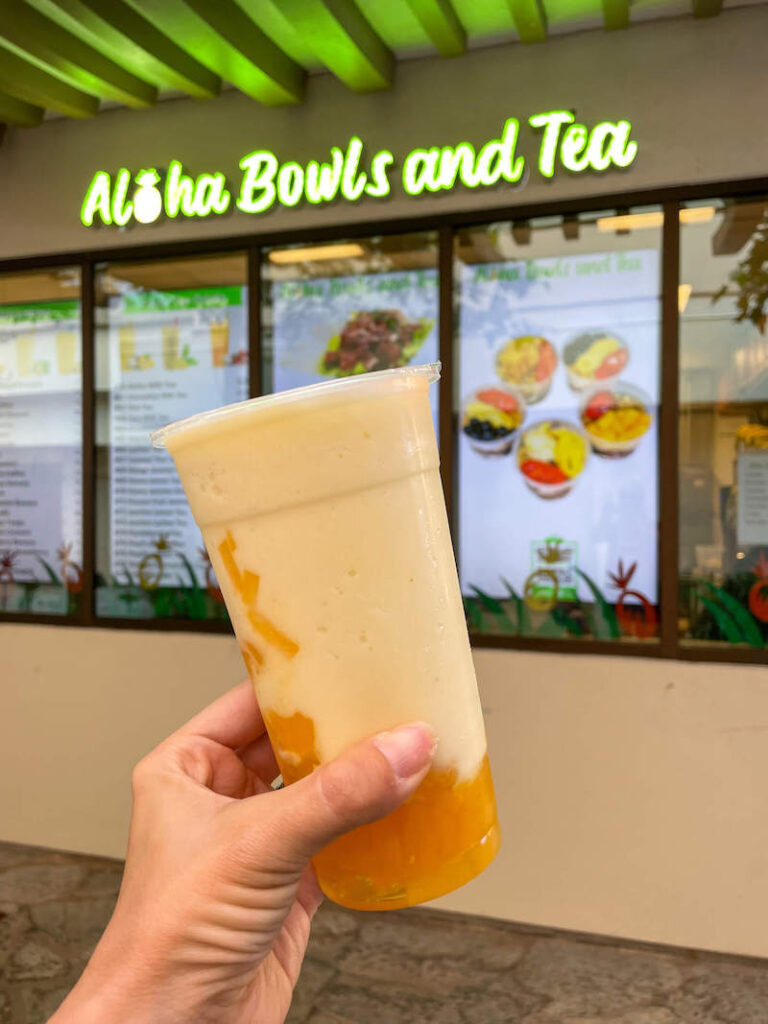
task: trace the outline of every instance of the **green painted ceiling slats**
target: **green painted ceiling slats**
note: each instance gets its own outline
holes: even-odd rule
[[[693,0],[693,12],[696,17],[711,17],[719,15],[722,9],[722,0]]]
[[[604,19],[604,26],[606,30],[615,30],[624,29],[629,26],[630,16],[630,0],[602,0],[603,13]]]
[[[362,92],[387,88],[391,84],[394,68],[394,56],[377,35],[352,0],[281,0],[281,9],[328,69],[352,90]]]
[[[0,122],[28,127],[38,125],[42,121],[44,113],[43,108],[28,103],[6,94],[0,93]]]
[[[244,93],[268,105],[278,105],[297,102],[303,97],[304,71],[293,61],[231,0],[131,0],[132,5],[139,9],[162,32],[170,36],[189,54]]]
[[[466,50],[466,32],[449,0],[407,0],[409,6],[426,32],[438,52],[445,57],[458,56]]]
[[[270,37],[274,43],[292,59],[306,69],[318,70],[323,68],[312,48],[299,33],[286,15],[283,0],[233,0],[258,27]]]
[[[161,89],[175,89],[199,98],[207,98],[219,94],[221,83],[220,78],[191,57],[124,0],[25,0],[29,5],[101,52],[125,69]]]
[[[584,25],[601,19],[607,31],[629,27],[632,0],[0,0],[0,124],[33,125],[43,120],[45,108],[72,117],[91,117],[104,99],[135,107],[154,104],[159,90],[178,90],[200,98],[216,96],[224,83],[267,105],[298,103],[303,97],[307,74],[326,69],[353,90],[363,92],[384,89],[392,83],[396,58],[424,54],[431,46],[444,57],[462,54],[470,41],[480,45],[513,41],[513,26],[523,44],[546,40],[549,20],[557,27],[580,16]],[[692,0],[692,13],[699,18],[720,15],[724,0]]]
[[[535,43],[544,41],[547,37],[547,17],[541,0],[508,0],[514,24],[522,43]]]
[[[24,102],[49,108],[63,114],[73,117],[88,117],[97,114],[99,103],[98,99],[67,84],[13,53],[0,47],[0,91]]]
[[[112,99],[132,107],[145,107],[153,104],[157,97],[156,89],[144,81],[129,73],[96,50],[42,15],[21,0],[3,0],[3,16],[0,22],[0,44],[21,57],[68,84],[98,97]]]

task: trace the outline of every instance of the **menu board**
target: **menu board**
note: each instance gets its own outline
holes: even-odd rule
[[[101,615],[158,614],[149,598],[160,590],[216,586],[200,537],[169,453],[151,447],[149,432],[172,421],[248,398],[248,365],[245,287],[228,287],[132,293],[113,300],[107,311],[109,374],[109,524],[109,567],[111,587],[97,591],[97,609]],[[133,587],[141,597],[130,601],[123,587]]]
[[[737,461],[737,483],[738,491],[737,514],[737,542],[740,547],[768,544],[768,452],[760,451],[749,451],[739,453]]]
[[[0,610],[63,614],[71,610],[82,587],[81,558],[81,338],[79,301],[75,300],[0,307]]]
[[[622,625],[639,637],[653,634],[657,618],[659,326],[659,271],[657,250],[653,249],[462,266],[460,281],[459,557],[462,591],[492,617],[481,628],[549,635],[589,633],[617,638]],[[577,610],[567,619],[561,609],[583,602],[605,613],[599,629]],[[501,600],[510,602],[510,613],[505,623]]]
[[[435,362],[438,358],[438,278],[436,268],[427,269],[275,282],[272,289],[273,322],[273,385],[275,391],[406,365],[417,365]],[[436,409],[437,388],[432,388],[433,405]]]

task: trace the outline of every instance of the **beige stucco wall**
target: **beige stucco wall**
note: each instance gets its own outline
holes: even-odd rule
[[[497,48],[456,61],[403,63],[391,93],[356,97],[329,77],[312,80],[304,107],[267,111],[233,92],[213,104],[177,101],[147,112],[113,111],[88,124],[55,120],[32,132],[10,131],[0,151],[0,257],[261,231],[499,205],[765,174],[768,169],[768,134],[763,129],[768,8],[727,12],[719,19],[658,22],[623,33],[594,33],[555,39],[543,47]],[[768,956],[768,807],[768,673],[763,669],[570,656],[477,651],[476,660],[487,719],[504,833],[504,850],[491,870],[442,905],[516,920]],[[161,737],[242,675],[233,640],[212,636],[2,625],[0,636],[0,838],[120,856],[127,822],[130,766]],[[546,183],[533,177],[524,190],[467,193],[414,200],[394,197],[386,203],[284,211],[259,219],[234,216],[224,221],[172,223],[127,231],[85,231],[78,217],[83,190],[96,167],[163,165],[174,155],[195,170],[234,169],[240,155],[263,145],[288,158],[322,157],[328,146],[362,132],[370,146],[397,148],[491,138],[508,115],[526,116],[552,107],[573,107],[584,121],[630,117],[641,149],[629,172]]]
[[[768,957],[768,930],[762,910],[768,903],[768,678],[765,669],[480,650],[475,652],[503,830],[502,854],[483,876],[438,904],[448,908],[527,922]],[[0,646],[3,685],[0,720],[0,838],[117,856],[123,852],[129,808],[129,778],[132,764],[158,740],[243,675],[234,639],[222,637],[5,625]]]

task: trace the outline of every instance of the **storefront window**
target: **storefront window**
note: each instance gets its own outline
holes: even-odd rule
[[[681,213],[679,510],[680,636],[685,645],[717,644],[746,649],[763,649],[768,641],[768,296],[768,198],[741,201],[723,200],[689,207]]]
[[[365,372],[433,362],[438,358],[438,285],[436,232],[337,241],[265,250],[263,261],[263,390],[276,391]],[[437,407],[437,388],[433,390],[433,407]]]
[[[98,271],[96,283],[96,495],[97,499],[96,614],[103,617],[211,619],[227,620],[221,594],[169,454],[151,447],[148,434],[159,425],[248,397],[247,259],[240,253],[181,260],[103,265]]]
[[[658,580],[658,417],[660,333],[660,246],[663,214],[658,207],[461,229],[456,238],[456,396],[458,475],[458,548],[461,582],[470,626],[474,634],[655,643],[659,635]]]
[[[44,271],[0,276],[0,611],[44,615],[72,615],[78,613],[82,588],[82,506],[81,335],[80,274],[77,268],[59,268]]]

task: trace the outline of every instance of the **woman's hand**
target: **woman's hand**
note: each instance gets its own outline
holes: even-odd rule
[[[390,813],[414,791],[427,772],[436,745],[429,727],[417,722],[363,741],[298,783],[275,792],[270,788],[278,769],[250,683],[243,683],[215,702],[161,744],[135,767],[133,782],[134,803],[124,878],[115,912],[80,981],[49,1024],[87,1024],[117,1020],[122,1024],[279,1024],[285,1019],[305,952],[311,921],[322,897],[308,860],[340,834]]]

